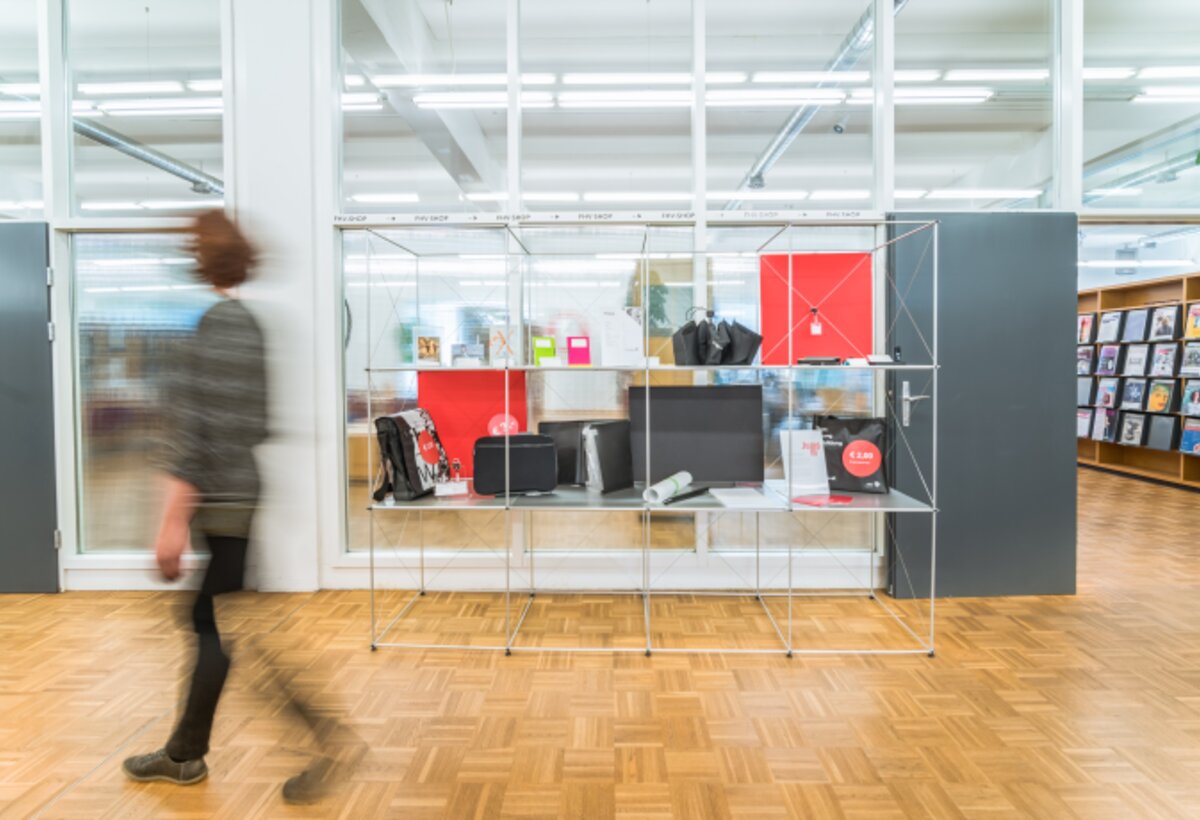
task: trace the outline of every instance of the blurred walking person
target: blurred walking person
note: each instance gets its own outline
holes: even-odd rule
[[[196,274],[220,298],[205,312],[170,377],[165,413],[168,423],[160,464],[165,473],[165,501],[154,554],[162,577],[172,581],[181,575],[181,557],[190,537],[197,548],[206,547],[211,557],[190,612],[198,650],[183,709],[167,745],[154,752],[127,758],[122,767],[129,778],[139,781],[164,781],[182,785],[198,783],[208,776],[206,761],[215,714],[231,663],[217,626],[214,597],[242,589],[251,527],[260,497],[260,479],[253,449],[266,439],[268,401],[264,337],[256,317],[237,298],[238,289],[250,275],[256,261],[256,249],[223,212],[215,211],[198,216],[191,231]],[[332,761],[320,759],[317,765],[288,780],[283,789],[285,799],[301,803],[316,799],[328,784]],[[291,693],[286,693],[294,712],[317,733],[319,725],[312,712]],[[264,660],[272,667],[267,676],[281,692],[289,686],[286,672],[275,667],[272,657]]]

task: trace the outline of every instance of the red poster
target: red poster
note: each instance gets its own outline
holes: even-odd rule
[[[870,253],[791,254],[792,271],[789,300],[789,255],[765,255],[760,258],[760,296],[762,312],[762,363],[769,365],[785,365],[807,356],[835,356],[843,359],[864,357],[873,352],[873,314],[872,259]]]
[[[475,441],[484,436],[525,431],[527,425],[525,372],[509,372],[509,397],[508,418],[505,417],[505,371],[442,371],[423,371],[418,373],[418,405],[430,413],[449,459],[460,459],[463,477],[473,477],[473,454]]]

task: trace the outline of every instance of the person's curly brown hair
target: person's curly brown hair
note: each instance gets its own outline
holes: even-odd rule
[[[257,251],[236,225],[223,211],[215,210],[198,215],[191,228],[192,237],[189,248],[197,260],[196,275],[203,281],[217,288],[233,288],[245,282],[257,260]]]

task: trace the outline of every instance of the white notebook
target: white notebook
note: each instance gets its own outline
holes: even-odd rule
[[[765,497],[757,490],[750,488],[715,488],[710,490],[711,495],[719,501],[723,506],[733,508],[763,508],[768,503]]]

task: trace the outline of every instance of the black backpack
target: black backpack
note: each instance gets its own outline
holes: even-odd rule
[[[381,481],[372,498],[379,503],[390,493],[396,501],[409,501],[432,493],[437,482],[449,480],[448,458],[430,414],[422,407],[375,419],[380,456]]]

